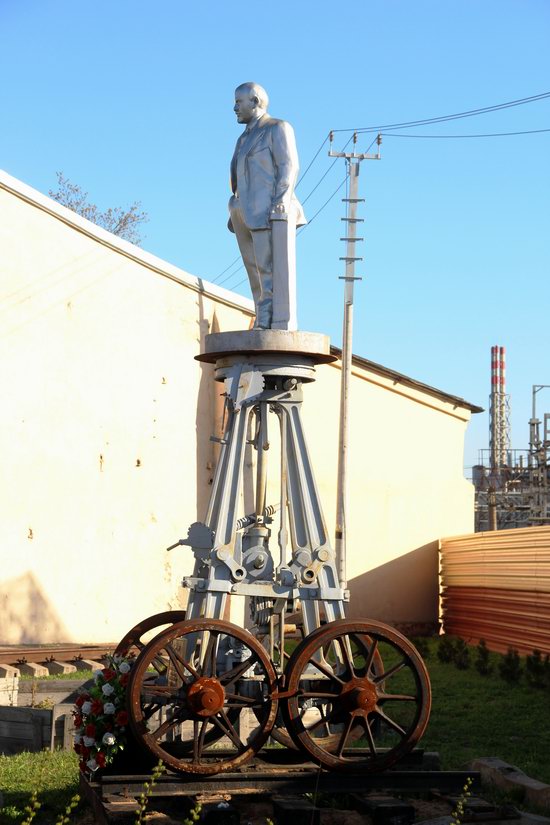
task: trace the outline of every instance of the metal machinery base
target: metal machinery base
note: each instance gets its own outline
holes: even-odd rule
[[[132,669],[128,690],[130,723],[134,738],[153,756],[180,773],[206,775],[235,770],[255,756],[270,736],[284,746],[302,751],[305,757],[331,770],[374,772],[391,766],[413,748],[427,725],[430,706],[430,687],[426,670],[415,648],[398,631],[377,622],[345,619],[345,604],[350,597],[339,580],[337,564],[324,519],[301,418],[302,386],[315,380],[315,366],[333,361],[327,337],[311,333],[258,329],[244,332],[218,333],[206,337],[205,350],[198,359],[215,365],[215,380],[225,385],[225,425],[206,518],[190,526],[187,538],[176,543],[191,547],[195,560],[193,574],[182,581],[190,592],[186,614],[160,614],[133,628],[118,647],[124,653],[133,643],[143,648]],[[249,630],[226,621],[229,597],[247,596],[250,610]],[[286,614],[301,609],[303,638],[297,643],[286,638]],[[140,639],[149,630],[164,628],[145,647]],[[268,485],[268,456],[278,452],[270,470],[276,485]],[[267,502],[267,490],[276,491],[276,501]],[[277,555],[269,548],[276,531]]]

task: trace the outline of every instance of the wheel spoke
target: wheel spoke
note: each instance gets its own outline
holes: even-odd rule
[[[161,675],[165,674],[167,670],[167,665],[165,661],[159,656],[152,659],[151,664],[157,671]]]
[[[225,724],[222,724],[221,719],[217,716],[210,717],[212,722],[214,722],[231,741],[235,744],[237,748],[242,749],[244,745],[232,724],[230,722],[227,716],[222,709],[220,712]]]
[[[166,720],[155,730],[150,732],[150,735],[153,739],[158,741],[169,729],[179,724],[188,719],[188,715],[182,715],[178,714],[178,715]]]
[[[225,694],[226,700],[230,700],[232,704],[226,703],[225,707],[262,707],[264,703],[260,698],[254,698],[226,692]]]
[[[387,670],[382,674],[374,677],[372,681],[376,684],[385,681],[390,678],[401,670],[405,667],[407,663],[403,660]]]
[[[398,723],[393,720],[385,713],[380,708],[376,708],[374,712],[377,715],[391,728],[401,735],[402,737],[406,737],[406,732]]]
[[[163,646],[164,647],[176,671],[184,683],[188,677],[184,669],[187,669],[192,676],[196,679],[199,679],[199,674],[189,663],[185,661],[173,647],[171,642]]]
[[[373,756],[377,756],[377,751],[374,739],[370,725],[368,719],[362,716],[358,717],[364,728],[367,735],[367,739],[370,751]]]
[[[417,702],[419,697],[411,695],[403,694],[394,694],[380,693],[377,699],[378,703],[383,702],[390,701],[408,701]]]
[[[300,691],[298,695],[300,699],[301,698],[314,698],[332,700],[337,699],[339,694],[329,692],[313,691]]]
[[[225,686],[229,686],[239,679],[252,665],[251,659],[246,660],[220,676],[219,679],[220,683]]]
[[[141,693],[145,700],[154,696],[169,696],[174,694],[174,688],[166,685],[147,684],[143,683],[141,689]]]
[[[328,729],[328,724],[333,718],[336,714],[336,710],[337,709],[333,708],[328,715],[325,715],[319,710],[321,714],[321,718],[308,727],[304,727],[307,733],[311,733],[322,725],[327,725],[327,731]],[[303,718],[302,723],[303,725]]]
[[[334,681],[341,685],[345,685],[344,681],[334,674],[332,670],[323,664],[311,657],[308,662],[312,664],[321,672],[329,678]]]
[[[217,648],[218,636],[211,631],[210,630],[210,635],[207,643],[203,661],[203,668],[202,666],[203,675],[208,675],[214,677],[216,676],[216,666]]]
[[[194,733],[195,737],[194,744],[194,751],[193,762],[199,762],[203,752],[204,745],[206,732],[208,724],[208,718],[202,721],[200,732],[198,738],[195,733],[196,729],[194,724]]]
[[[366,659],[365,668],[365,672],[367,675],[371,671],[378,648],[378,639],[371,639],[370,637],[366,637],[362,633],[364,640],[364,645],[368,652]]]
[[[143,709],[143,719],[147,721],[159,710],[164,706],[159,703],[154,703],[148,707]]]
[[[355,677],[355,672],[353,663],[352,658],[350,655],[350,641],[348,636],[344,636],[337,639],[342,655],[345,664],[350,672],[351,678]]]
[[[341,757],[343,752],[349,735],[353,726],[355,719],[356,718],[350,715],[349,719],[345,727],[339,742],[336,753],[338,757]]]

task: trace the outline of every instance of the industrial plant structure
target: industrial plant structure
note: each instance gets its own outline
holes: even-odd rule
[[[472,479],[476,492],[475,532],[550,524],[550,413],[546,412],[539,418],[536,410],[538,393],[550,385],[536,384],[532,386],[532,413],[529,422],[529,449],[510,449],[510,409],[509,396],[506,391],[506,372],[505,347],[493,346],[491,350],[490,443],[489,450],[480,450],[480,462],[473,467]]]

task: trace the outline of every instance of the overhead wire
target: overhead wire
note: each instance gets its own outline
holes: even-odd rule
[[[448,135],[405,134],[391,132],[389,133],[381,132],[382,135],[388,137],[406,138],[447,139],[481,138],[508,136],[514,136],[539,133],[550,132],[550,128],[543,129],[505,132],[497,133],[480,133],[470,134]]]
[[[350,131],[359,133],[366,132],[380,131],[388,129],[396,129],[414,127],[433,123],[442,122],[476,116],[531,103],[546,99],[550,97],[550,92],[545,92],[540,94],[503,103],[452,114],[397,123],[360,127],[333,129],[333,133]]]

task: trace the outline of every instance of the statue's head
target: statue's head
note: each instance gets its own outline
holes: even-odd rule
[[[237,87],[235,91],[235,104],[234,109],[239,123],[248,123],[254,118],[260,116],[266,112],[269,100],[265,89],[257,83],[251,82],[246,82]]]

